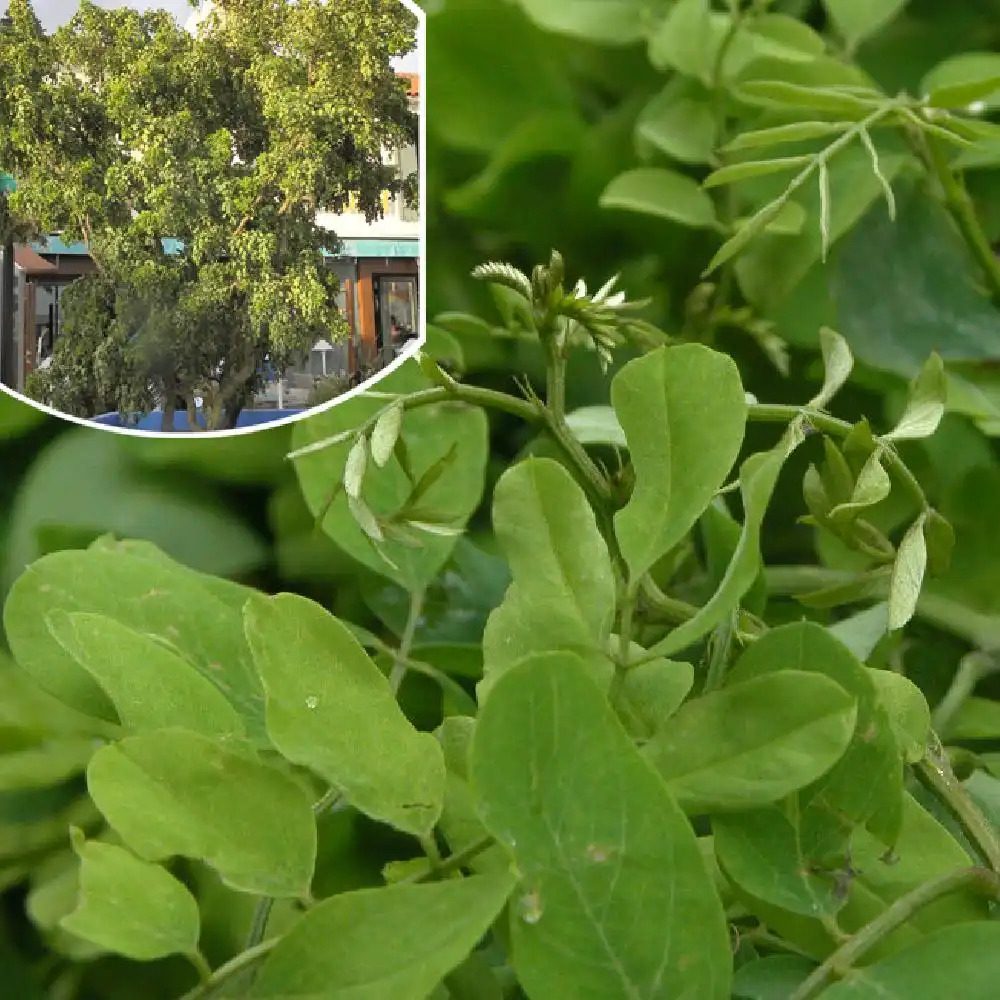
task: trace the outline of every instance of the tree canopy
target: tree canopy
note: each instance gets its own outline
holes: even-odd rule
[[[192,410],[201,396],[210,428],[229,427],[256,389],[265,356],[280,369],[321,337],[334,341],[346,335],[346,320],[337,308],[338,281],[322,257],[341,248],[335,234],[316,225],[317,210],[343,211],[352,199],[370,220],[381,214],[381,192],[412,191],[413,185],[383,164],[382,150],[416,142],[416,121],[391,61],[414,48],[417,19],[396,0],[220,0],[194,37],[163,11],[105,10],[84,0],[72,20],[49,37],[43,32],[28,0],[10,0],[12,27],[0,35],[0,164],[19,180],[11,211],[35,232],[86,240],[98,270],[74,283],[64,296],[64,331],[49,367],[31,378],[29,392],[64,412],[91,416],[97,409],[146,410],[163,401],[165,430],[172,426],[175,404]]]

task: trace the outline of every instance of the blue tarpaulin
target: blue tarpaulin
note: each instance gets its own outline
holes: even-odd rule
[[[158,410],[147,415],[133,414],[124,417],[118,412],[106,414],[93,418],[93,422],[105,426],[136,429],[144,431],[161,432],[163,413]],[[263,410],[243,410],[237,420],[237,428],[242,428],[261,425],[301,414],[304,409]],[[190,433],[186,412],[180,411],[175,416],[175,429],[173,433]],[[199,422],[204,429],[204,420],[199,409]]]

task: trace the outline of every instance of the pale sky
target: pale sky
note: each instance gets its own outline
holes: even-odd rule
[[[164,9],[170,12],[181,24],[185,24],[194,9],[186,0],[93,0],[97,5],[109,9],[128,7],[138,10]],[[78,6],[77,0],[34,0],[33,6],[45,30],[49,32],[70,20]],[[396,62],[399,70],[410,72],[419,72],[420,68],[418,53],[414,52]],[[8,0],[0,0],[0,13],[6,12]],[[418,49],[423,43],[423,31],[418,32]]]

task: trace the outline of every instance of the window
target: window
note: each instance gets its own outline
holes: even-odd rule
[[[378,345],[380,349],[387,346],[398,347],[403,345],[416,337],[418,328],[418,294],[416,277],[379,276],[375,280],[375,288],[378,334]]]
[[[60,301],[61,285],[41,284],[37,286],[35,300],[35,321],[34,325],[36,340],[37,363],[41,363],[52,355],[55,343],[60,333]]]

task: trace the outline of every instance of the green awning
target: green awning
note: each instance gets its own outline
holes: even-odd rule
[[[420,258],[420,240],[385,240],[363,239],[342,239],[343,249],[341,256],[346,257],[399,258]]]
[[[56,236],[47,236],[44,241],[30,243],[31,249],[40,254],[71,256],[88,256],[88,249],[86,243],[82,242],[67,244],[60,238]]]
[[[2,172],[0,172],[0,193],[4,194],[16,191],[17,187],[16,181],[12,176]]]
[[[31,243],[31,248],[36,252],[42,254],[70,256],[88,256],[88,248],[86,242],[79,242],[68,244],[59,237],[49,235],[44,241]],[[173,238],[162,238],[161,243],[165,253],[169,256],[177,255],[182,252],[184,246],[182,242]]]

